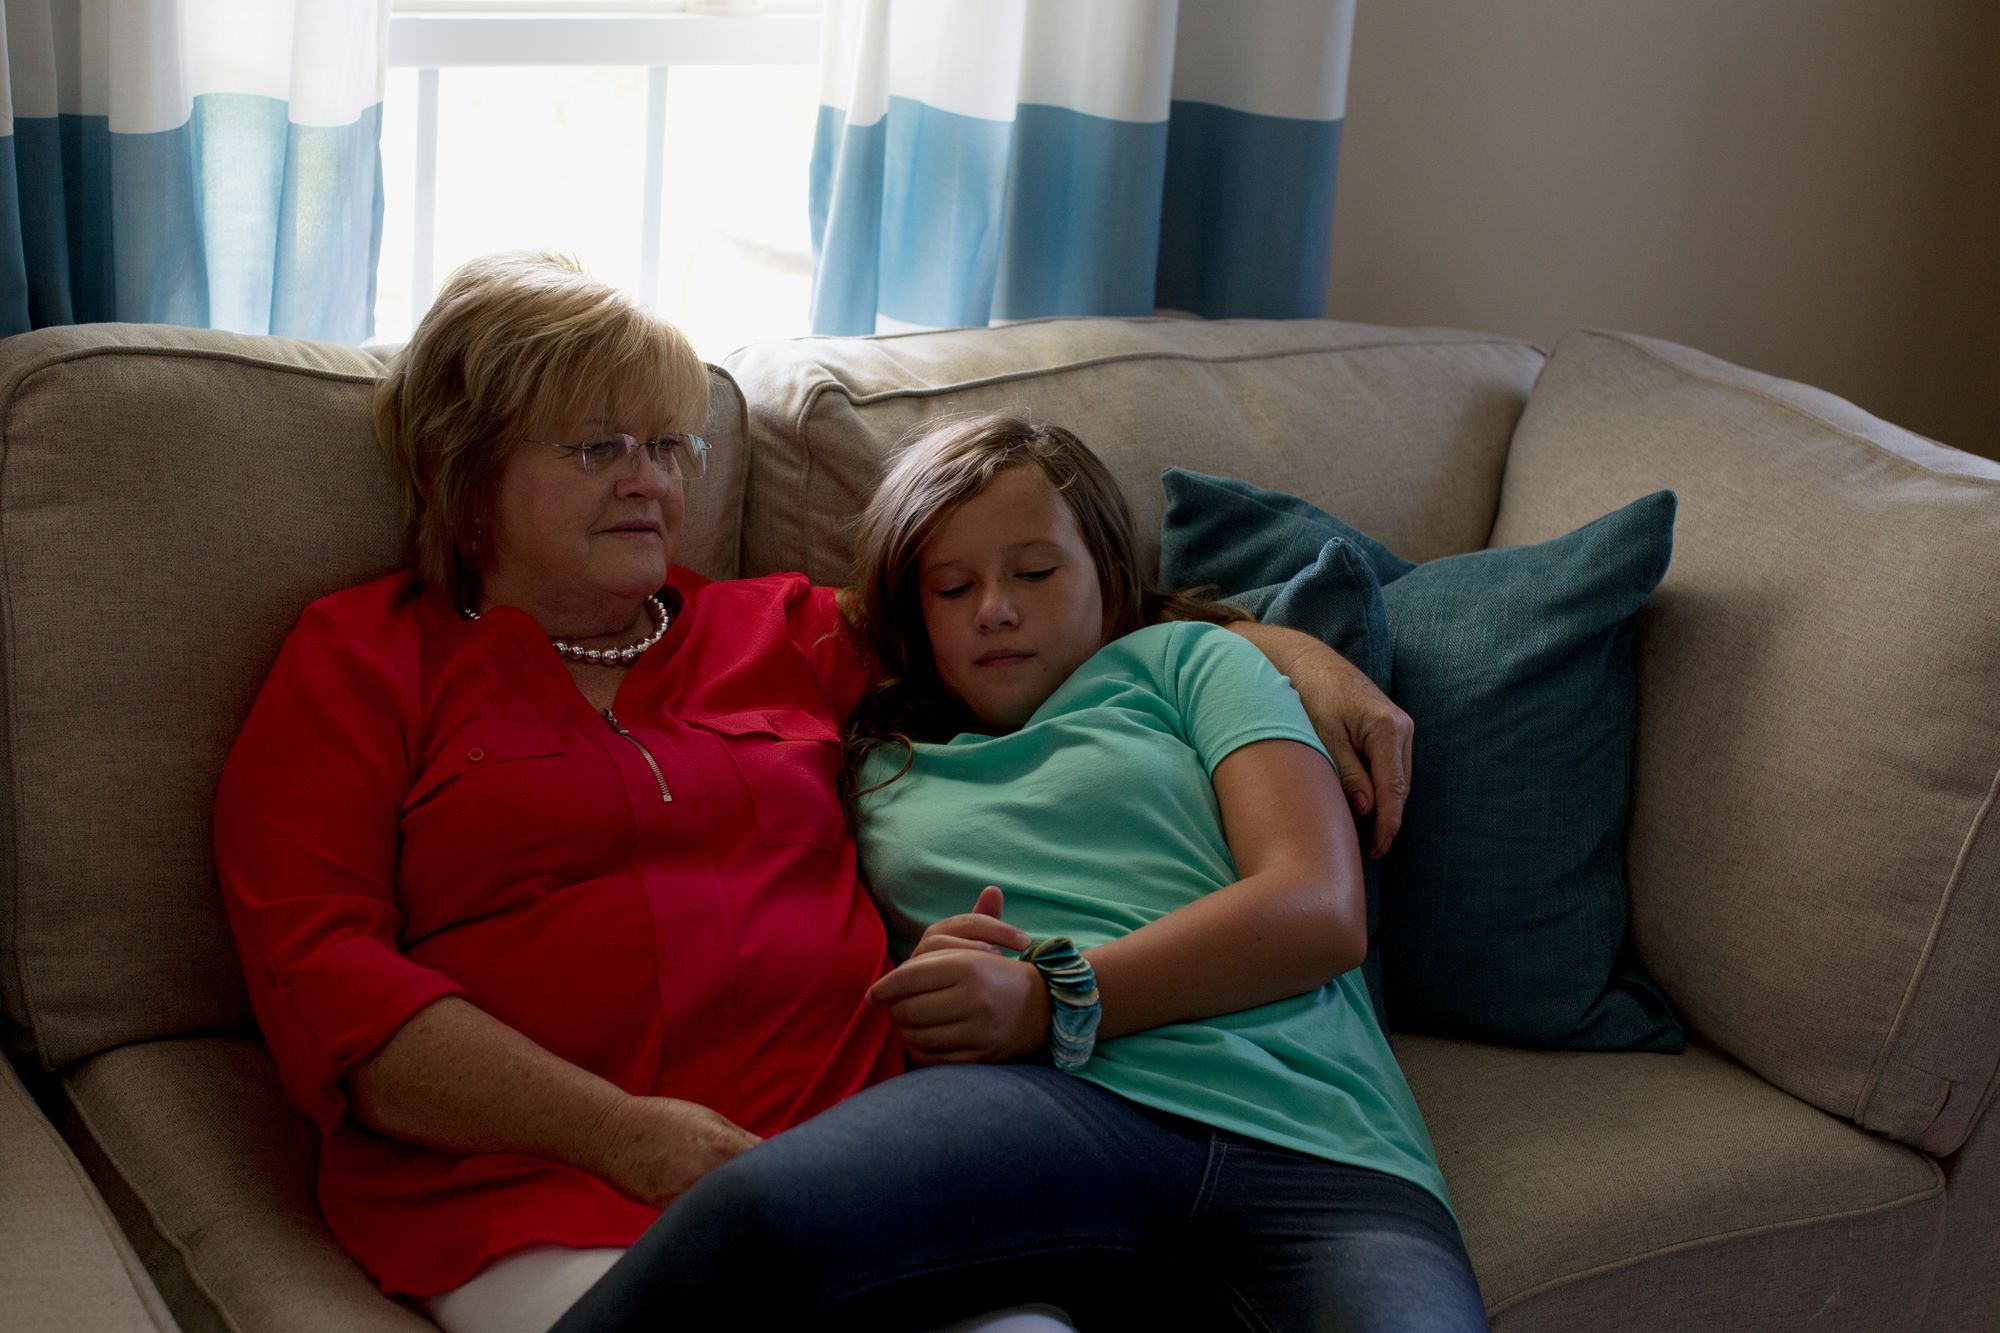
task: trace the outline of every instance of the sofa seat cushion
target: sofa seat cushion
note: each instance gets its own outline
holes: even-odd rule
[[[175,1327],[158,1294],[83,1169],[4,1060],[0,1062],[0,1308],[9,1327],[26,1329],[85,1328],[106,1333],[167,1333]]]
[[[184,1330],[418,1333],[433,1326],[406,1306],[384,1297],[329,1233],[313,1197],[318,1131],[282,1094],[269,1056],[259,1042],[233,1037],[191,1037],[133,1044],[94,1057],[64,1077],[65,1127]]]
[[[1889,1330],[1915,1327],[1929,1286],[1944,1215],[1944,1175],[1929,1157],[1825,1114],[1772,1086],[1710,1047],[1692,1043],[1682,1056],[1524,1051],[1421,1036],[1398,1036],[1395,1048],[1429,1126],[1496,1329],[1561,1328],[1680,1329],[1712,1327]]]

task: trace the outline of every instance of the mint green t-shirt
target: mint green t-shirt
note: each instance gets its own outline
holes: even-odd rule
[[[1258,740],[1285,737],[1323,751],[1290,684],[1245,639],[1211,624],[1177,622],[1152,626],[1110,643],[1081,666],[1017,731],[1001,736],[961,734],[945,744],[919,744],[907,774],[857,803],[858,839],[864,872],[888,924],[892,951],[906,957],[928,923],[970,910],[982,885],[997,884],[1006,892],[1005,918],[1037,938],[1065,934],[1084,950],[1117,938],[1239,878],[1223,832],[1211,774],[1234,749]],[[1136,1103],[1332,1161],[1371,1168],[1412,1181],[1451,1206],[1418,1108],[1373,1013],[1358,968],[1311,992],[1239,1012],[1100,1041],[1080,1076]],[[906,755],[891,745],[872,753],[859,776],[863,789],[894,774]]]

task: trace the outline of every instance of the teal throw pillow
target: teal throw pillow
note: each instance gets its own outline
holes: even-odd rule
[[[1684,1039],[1670,1006],[1627,949],[1623,840],[1635,698],[1631,638],[1639,609],[1664,575],[1671,555],[1675,495],[1658,491],[1563,537],[1531,546],[1470,552],[1417,565],[1303,500],[1243,483],[1174,469],[1167,471],[1161,578],[1164,585],[1262,589],[1300,576],[1337,537],[1380,582],[1389,631],[1393,696],[1416,722],[1411,797],[1397,841],[1381,865],[1379,944],[1386,1001],[1400,1028],[1548,1049],[1679,1051]]]
[[[1286,580],[1229,596],[1227,600],[1266,622],[1312,633],[1369,676],[1378,689],[1391,692],[1391,652],[1383,591],[1371,568],[1348,541],[1337,537],[1328,539],[1305,567]],[[1388,1022],[1378,941],[1380,864],[1364,856],[1362,865],[1369,947],[1361,969],[1377,1020],[1386,1030]]]

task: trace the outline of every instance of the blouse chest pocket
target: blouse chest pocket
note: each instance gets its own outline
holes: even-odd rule
[[[500,770],[519,761],[561,756],[565,748],[552,730],[533,722],[490,720],[472,723],[452,734],[427,766],[417,776],[405,798],[403,807],[406,813],[440,796],[453,782],[471,775]]]
[[[397,905],[403,916],[402,941],[406,947],[449,927],[538,900],[552,883],[561,881],[594,843],[578,825],[572,757],[555,732],[540,723],[488,718],[451,732],[417,775],[403,802],[396,886]]]
[[[849,840],[837,784],[842,745],[833,723],[804,711],[775,710],[726,714],[690,719],[697,727],[714,734],[741,777],[754,810],[759,841],[767,846],[806,844],[837,854]]]

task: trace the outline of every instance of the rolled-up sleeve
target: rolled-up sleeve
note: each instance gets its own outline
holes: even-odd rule
[[[218,791],[214,828],[218,878],[257,1018],[289,1095],[328,1132],[346,1113],[343,1077],[428,1004],[465,990],[446,976],[412,962],[397,947],[401,921],[394,884],[402,800],[411,783],[417,652],[410,642],[407,664],[317,606],[308,609],[282,649],[229,756]]]

